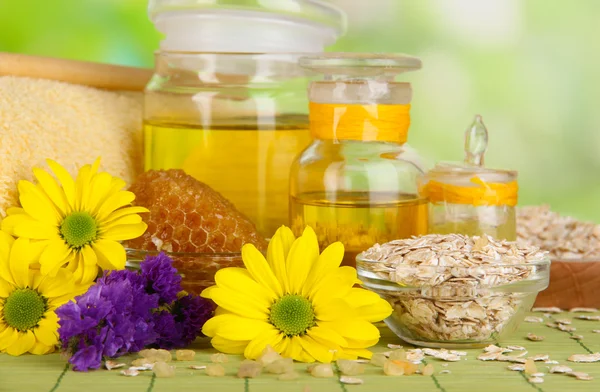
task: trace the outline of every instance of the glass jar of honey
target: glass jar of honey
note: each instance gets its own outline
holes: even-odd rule
[[[293,0],[282,2],[250,2],[242,0],[150,0],[149,17],[165,37],[155,57],[155,72],[146,89],[144,111],[144,143],[145,169],[181,169],[218,191],[254,222],[262,235],[269,238],[280,225],[287,223],[289,172],[292,161],[311,141],[308,125],[306,89],[310,74],[297,64],[301,53],[320,53],[343,33],[345,26],[344,14],[336,8],[318,0]]]
[[[290,225],[297,236],[307,224],[315,230],[321,249],[337,240],[343,243],[346,251],[343,265],[355,265],[355,256],[374,244],[427,233],[427,201],[418,195],[417,180],[423,173],[414,159],[415,153],[405,149],[410,119],[411,87],[409,83],[395,81],[395,76],[403,72],[419,69],[422,65],[418,58],[400,55],[339,54],[331,53],[326,55],[306,56],[299,61],[302,66],[312,71],[324,74],[324,79],[312,82],[309,87],[309,106],[310,130],[314,140],[295,161],[292,167],[290,182]]]
[[[515,207],[518,201],[517,171],[489,169],[483,166],[488,137],[487,131],[480,116],[476,116],[472,126],[467,130],[465,140],[465,162],[455,163],[440,163],[419,179],[420,195],[429,200],[429,233],[445,234],[454,233],[463,234],[472,236],[486,234],[494,238],[516,241],[516,214]]]

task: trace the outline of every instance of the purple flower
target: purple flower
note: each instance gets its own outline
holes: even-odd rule
[[[98,369],[101,365],[102,351],[97,349],[95,346],[88,346],[78,351],[71,358],[70,362],[74,364],[74,370],[81,371],[86,371],[90,369]]]
[[[147,283],[146,288],[147,292],[152,293],[156,293],[159,295],[161,304],[167,304],[177,300],[177,294],[182,290],[181,285],[182,278],[178,273],[177,269],[172,266],[172,260],[162,252],[158,256],[152,257],[148,256],[140,266],[142,272],[141,276],[146,279]]]
[[[159,336],[153,346],[169,349],[181,348],[186,346],[193,342],[197,337],[202,336],[201,329],[205,322],[212,316],[214,308],[213,304],[208,300],[198,296],[191,295],[187,295],[172,303],[170,311],[162,311],[154,315],[154,321],[155,329]]]

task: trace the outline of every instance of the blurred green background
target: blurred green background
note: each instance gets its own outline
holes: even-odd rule
[[[550,203],[555,211],[600,223],[600,39],[600,0],[579,0],[575,3],[537,0],[330,0],[348,12],[349,32],[328,50],[341,51],[402,52],[420,57],[424,65],[421,71],[405,76],[413,85],[414,95],[409,143],[430,161],[462,159],[463,133],[476,113],[481,114],[490,132],[490,146],[485,163],[489,166],[519,170],[521,204]],[[0,51],[5,51],[149,67],[153,66],[153,51],[158,48],[160,37],[146,16],[147,0],[0,0]]]

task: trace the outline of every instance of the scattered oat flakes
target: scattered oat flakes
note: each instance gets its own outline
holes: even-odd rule
[[[534,373],[530,375],[533,377],[544,377],[545,375],[545,373],[539,372],[538,373]]]
[[[120,373],[125,376],[132,377],[137,376],[139,375],[139,371],[132,369],[125,369],[127,370],[122,370]]]
[[[572,332],[576,331],[576,328],[572,326],[568,325],[560,324],[558,324],[557,327],[560,330],[566,332]]]
[[[105,362],[105,366],[107,370],[110,370],[120,368],[126,366],[126,364],[124,363],[117,363],[116,361],[108,360],[106,361]]]
[[[445,370],[442,370],[438,373],[441,374],[451,374],[451,371],[447,369],[443,369]]]
[[[511,345],[506,347],[509,349],[515,351],[526,351],[526,348],[522,346],[515,345]]]
[[[538,384],[545,382],[544,381],[544,379],[540,377],[532,377],[527,380],[531,383]]]
[[[388,344],[387,347],[391,349],[403,349],[403,346],[402,345],[392,344]]]
[[[348,376],[341,376],[340,378],[340,382],[344,384],[357,385],[363,384],[364,382],[362,379]]]
[[[555,360],[548,360],[543,362],[546,364],[555,364],[553,365],[559,364],[559,362]]]
[[[538,307],[536,308],[532,308],[531,312],[553,313],[561,313],[562,311],[560,308],[556,307]]]
[[[525,370],[525,366],[522,364],[513,364],[506,367],[510,370],[515,371],[523,371]]]
[[[593,308],[581,307],[577,307],[569,310],[569,312],[573,312],[588,313],[592,313],[600,311],[599,309]]]
[[[589,376],[589,374],[582,372],[567,372],[569,373],[565,373],[570,376],[575,377],[579,380],[582,380],[589,381],[593,379],[593,377]]]
[[[527,361],[523,358],[518,357],[516,356],[512,356],[500,355],[495,359],[501,362],[506,362],[519,363],[523,364]]]
[[[446,363],[442,363],[441,366],[444,367],[448,367],[448,364]]]
[[[573,335],[568,338],[570,338],[576,340],[582,340],[583,338],[583,336],[581,335]]]
[[[207,366],[201,365],[191,365],[187,368],[195,370],[202,370],[206,369]]]
[[[577,354],[571,355],[568,359],[568,361],[575,362],[596,362],[600,361],[600,351],[599,353],[589,354]]]
[[[567,319],[559,319],[555,321],[557,322],[555,323],[565,325],[569,325],[573,322],[571,320]]]
[[[492,361],[496,360],[500,357],[501,353],[493,352],[487,352],[489,353],[484,353],[479,355],[477,358],[478,360],[485,361]]]
[[[145,364],[147,365],[137,366],[133,366],[129,367],[129,370],[144,371],[146,371],[153,370],[154,366],[154,364]]]
[[[587,315],[580,315],[575,317],[578,319],[592,321],[600,321],[600,315],[593,316]]]
[[[531,341],[542,341],[546,338],[545,337],[536,335],[532,333],[528,333],[527,335],[527,339]]]
[[[600,333],[600,330],[592,330],[593,333]]]
[[[549,355],[547,354],[538,354],[531,357],[527,358],[530,359],[534,361],[544,361],[549,360]]]
[[[466,352],[460,352],[454,350],[450,351],[443,349],[436,350],[434,349],[427,348],[422,350],[424,354],[446,361],[451,362],[460,361],[460,357],[466,355]]]
[[[420,349],[411,349],[413,350],[408,350],[406,353],[406,360],[407,360],[416,364],[419,364],[423,359],[425,355],[424,351]]]
[[[524,319],[525,322],[534,323],[540,323],[544,322],[544,319],[542,317],[528,316]]]
[[[550,328],[554,328],[554,329],[558,328],[558,324],[554,323],[546,323],[546,326]]]
[[[549,372],[552,373],[568,373],[573,371],[570,367],[562,365],[558,365],[550,368]]]
[[[510,352],[513,351],[509,348],[504,348],[494,345],[489,345],[484,348],[485,353],[486,352],[491,353],[499,353]]]

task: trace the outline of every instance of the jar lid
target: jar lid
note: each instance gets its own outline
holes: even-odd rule
[[[258,0],[250,2],[246,0],[149,0],[148,17],[165,36],[160,49],[172,51],[251,53],[292,52],[322,52],[326,46],[333,44],[346,30],[346,15],[342,10],[322,0]]]

